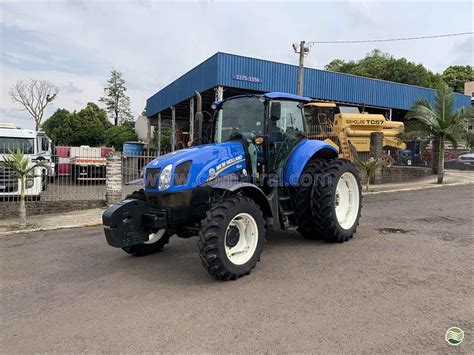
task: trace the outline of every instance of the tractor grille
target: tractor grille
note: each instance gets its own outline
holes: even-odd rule
[[[146,182],[146,187],[150,189],[154,189],[158,187],[158,181],[161,168],[147,168],[145,174],[146,174],[145,178]]]
[[[0,193],[3,192],[14,192],[18,191],[18,180],[16,176],[15,175],[14,171],[9,168],[4,167],[0,167]]]

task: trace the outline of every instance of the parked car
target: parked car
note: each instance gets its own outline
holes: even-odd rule
[[[463,154],[458,157],[457,161],[461,163],[469,165],[474,166],[474,153],[465,153],[467,154]]]

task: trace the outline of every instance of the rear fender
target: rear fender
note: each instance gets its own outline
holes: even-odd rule
[[[331,145],[325,142],[317,140],[310,140],[304,139],[296,146],[286,164],[283,176],[283,181],[285,185],[296,186],[299,184],[300,177],[306,164],[311,158],[316,157],[326,159],[338,158],[338,149]]]

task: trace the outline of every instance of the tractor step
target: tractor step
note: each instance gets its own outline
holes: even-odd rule
[[[283,210],[285,211],[281,211],[282,216],[289,216],[294,214],[294,211],[290,210]]]
[[[290,200],[290,196],[280,196],[279,199],[279,201],[286,201]]]

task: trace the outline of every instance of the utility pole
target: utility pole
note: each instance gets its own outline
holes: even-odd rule
[[[300,96],[304,95],[303,94],[303,82],[304,58],[308,55],[309,51],[309,47],[305,45],[305,41],[301,41],[299,45],[296,42],[292,45],[295,52],[299,54],[298,80],[297,87],[297,94]]]

